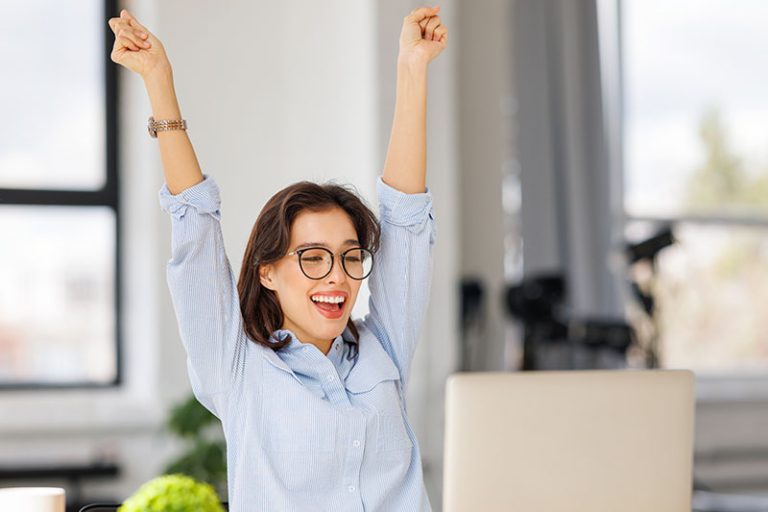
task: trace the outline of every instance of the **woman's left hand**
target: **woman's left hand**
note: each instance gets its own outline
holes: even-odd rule
[[[408,64],[420,64],[427,65],[444,50],[447,44],[448,30],[442,23],[437,13],[441,6],[417,8],[405,17],[400,37],[400,49],[398,60]]]

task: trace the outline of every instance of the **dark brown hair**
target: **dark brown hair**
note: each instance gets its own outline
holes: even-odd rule
[[[272,333],[283,326],[283,313],[275,292],[263,286],[259,278],[259,266],[279,260],[288,252],[294,219],[304,210],[320,212],[336,207],[343,209],[349,216],[355,228],[360,245],[376,253],[380,242],[380,226],[375,215],[350,186],[329,182],[322,184],[302,180],[275,193],[266,203],[253,226],[244,255],[239,280],[237,284],[245,331],[254,342],[276,349],[282,348],[291,341],[287,338],[273,343],[269,341]],[[347,326],[359,342],[359,334],[350,316]]]

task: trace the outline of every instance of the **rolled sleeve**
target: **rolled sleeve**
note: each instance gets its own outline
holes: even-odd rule
[[[165,182],[159,192],[159,201],[162,210],[170,214],[176,219],[181,219],[187,211],[188,207],[192,206],[200,213],[210,213],[220,220],[220,205],[221,203],[219,189],[213,178],[203,173],[204,181],[190,187],[176,195],[171,194]]]
[[[380,221],[397,226],[406,227],[415,234],[426,228],[429,221],[430,227],[430,244],[434,244],[437,232],[437,226],[433,210],[432,195],[429,186],[425,187],[425,192],[409,194],[401,191],[385,183],[380,175],[376,182],[377,195],[379,202]]]

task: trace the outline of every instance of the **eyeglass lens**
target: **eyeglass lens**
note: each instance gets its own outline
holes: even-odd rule
[[[331,251],[321,248],[314,248],[303,251],[301,256],[300,263],[304,272],[308,277],[318,279],[327,275],[331,270],[333,260]],[[361,248],[354,248],[343,253],[343,265],[344,269],[349,276],[355,279],[361,279],[367,276],[370,272],[373,261],[371,253],[367,249]]]

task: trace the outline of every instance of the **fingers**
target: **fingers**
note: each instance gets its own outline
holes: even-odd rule
[[[134,34],[139,40],[148,42],[149,36],[147,33],[138,29],[131,27],[123,22],[124,23],[118,22],[109,25],[117,37],[121,31],[125,31],[128,33]]]
[[[140,43],[133,39],[124,35],[122,35],[117,37],[116,41],[121,45],[125,47],[134,51],[138,51],[142,48],[146,48],[143,43]]]
[[[418,8],[412,11],[406,18],[412,21],[420,22],[426,18],[436,15],[440,8],[440,5],[435,7],[426,7]]]
[[[434,35],[435,29],[440,26],[440,22],[439,17],[433,15],[428,21],[426,26],[424,30],[424,38],[428,40],[435,40]]]
[[[120,14],[121,17],[129,22],[129,24],[137,29],[146,33],[150,32],[134,18],[127,10],[128,9],[123,9]]]
[[[149,49],[151,46],[151,42],[144,39],[137,30],[123,26],[117,27],[116,37],[116,41],[120,42],[120,44],[137,52],[140,48]]]
[[[426,7],[413,10],[410,14],[405,17],[407,21],[418,23],[422,33],[423,38],[427,40],[440,41],[443,35],[447,35],[439,17],[437,14],[441,6],[434,7]]]
[[[441,25],[435,29],[434,33],[433,40],[438,42],[447,43],[448,36],[448,32],[446,28]]]
[[[149,34],[141,28],[137,28],[138,22],[123,8],[119,18],[111,18],[108,22],[116,37],[116,43],[123,47],[136,51],[142,48],[148,49],[153,45],[149,39]]]
[[[138,51],[140,48],[147,49],[151,48],[151,42],[142,40],[136,33],[126,30],[121,30],[117,39],[128,44],[125,45],[136,51]]]
[[[110,18],[108,22],[108,24],[112,31],[116,34],[120,23],[120,19],[118,18]]]
[[[442,26],[439,16],[433,16],[422,20],[419,24],[424,40],[440,41],[443,36],[447,36],[447,30],[443,24]]]
[[[115,18],[111,18],[108,20],[108,24],[115,34],[116,34],[120,27],[129,27],[134,29],[142,35],[145,35],[144,38],[148,38],[150,32],[134,18],[124,9],[121,12],[120,17]]]
[[[113,24],[109,23],[115,33],[116,39],[129,48],[136,50],[140,48],[151,48],[151,42],[145,39],[149,38],[140,31],[131,27],[124,23],[117,22]]]

